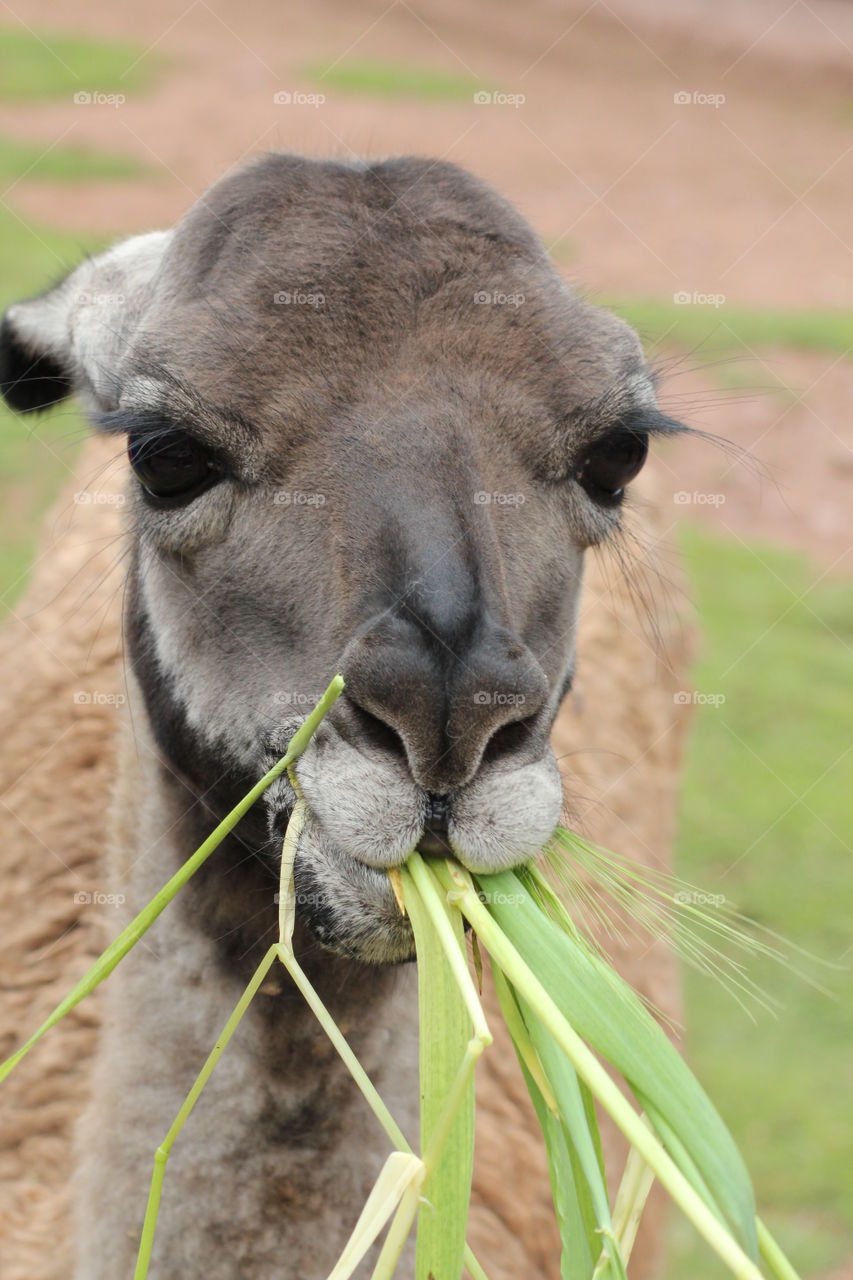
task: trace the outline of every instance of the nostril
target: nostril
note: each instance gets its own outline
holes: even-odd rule
[[[397,731],[385,722],[350,699],[349,704],[358,727],[367,742],[374,746],[391,754],[398,758],[405,760],[406,754],[403,742]]]
[[[483,763],[491,763],[505,756],[514,754],[527,745],[534,731],[538,717],[534,715],[521,720],[508,722],[500,727],[493,733],[486,746],[483,756]]]

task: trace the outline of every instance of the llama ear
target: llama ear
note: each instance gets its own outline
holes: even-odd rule
[[[144,314],[150,287],[173,233],[157,232],[136,236],[81,264],[62,281],[41,296],[9,306],[0,325],[0,392],[10,407],[20,412],[42,411],[76,391],[95,408],[109,401],[109,388],[116,368]]]
[[[10,307],[0,323],[0,392],[9,406],[18,412],[41,411],[66,398],[73,390],[70,366],[60,343],[52,343],[47,336],[39,337],[38,331],[28,332],[29,327],[15,321],[25,307],[31,314],[42,305],[47,307],[47,297]]]

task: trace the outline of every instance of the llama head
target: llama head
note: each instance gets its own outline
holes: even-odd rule
[[[584,551],[618,529],[624,490],[645,459],[649,434],[674,428],[659,411],[638,341],[626,324],[578,298],[555,273],[540,242],[522,219],[486,185],[450,165],[411,158],[353,165],[275,155],[220,180],[172,231],[139,236],[82,265],[45,296],[10,307],[3,322],[0,363],[3,392],[16,409],[36,410],[75,390],[99,430],[126,435],[130,462],[129,652],[161,753],[209,803],[256,778],[278,753],[337,669],[347,686],[297,768],[309,812],[295,864],[300,911],[320,941],[365,959],[396,960],[411,953],[409,928],[398,916],[385,872],[418,844],[429,853],[448,848],[475,872],[510,866],[533,856],[557,824],[563,795],[548,733],[571,680]],[[295,797],[284,779],[266,793],[271,837],[280,838]]]

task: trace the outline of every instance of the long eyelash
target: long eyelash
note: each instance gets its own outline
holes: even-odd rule
[[[701,434],[679,420],[669,416],[654,406],[632,409],[619,416],[617,420],[593,429],[583,444],[587,446],[607,437],[616,428],[622,428],[640,434],[646,434],[652,438],[661,437],[671,437],[686,434]]]
[[[161,438],[185,430],[184,425],[170,421],[157,411],[135,410],[113,410],[105,412],[97,412],[91,415],[93,426],[100,432],[111,435],[138,435],[148,440]]]

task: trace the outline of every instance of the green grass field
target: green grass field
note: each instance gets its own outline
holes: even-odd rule
[[[36,101],[67,96],[70,100],[78,92],[121,93],[127,95],[147,87],[163,59],[158,55],[146,55],[145,50],[130,43],[95,41],[74,35],[49,32],[35,33],[21,26],[4,25],[0,30],[0,101]]]
[[[699,611],[704,650],[693,675],[697,691],[725,694],[724,705],[697,707],[681,797],[676,869],[683,877],[737,904],[746,914],[841,969],[806,967],[831,993],[822,996],[800,978],[769,962],[753,966],[752,973],[781,1005],[776,1018],[759,1013],[755,1026],[727,994],[701,975],[686,973],[686,1048],[689,1059],[732,1128],[754,1177],[759,1204],[803,1274],[816,1273],[853,1255],[853,1162],[848,1118],[853,1059],[853,1003],[850,999],[851,921],[853,914],[851,767],[853,604],[849,583],[826,580],[811,588],[820,572],[796,556],[773,548],[747,547],[687,529],[682,543]],[[670,1279],[712,1280],[725,1274],[683,1223],[672,1223]]]
[[[474,94],[483,87],[475,77],[462,74],[453,74],[420,66],[349,58],[331,66],[315,63],[306,68],[306,75],[325,88],[344,94],[393,99],[406,98],[429,102],[472,100]]]
[[[788,310],[777,308],[746,307],[724,302],[718,306],[651,299],[602,299],[602,305],[608,306],[637,329],[647,348],[663,343],[696,352],[701,357],[724,352],[742,352],[744,348],[787,347],[833,354],[846,354],[853,350],[853,311],[844,309],[826,310]]]
[[[148,176],[145,167],[126,155],[100,151],[86,147],[74,146],[64,143],[60,146],[20,141],[0,135],[0,184],[16,184],[21,181],[46,181],[68,183],[99,181],[117,181]]]
[[[26,582],[26,572],[37,545],[42,517],[71,472],[74,457],[85,434],[85,423],[73,404],[61,406],[43,416],[27,418],[13,414],[0,401],[0,619],[19,596]],[[94,238],[61,234],[19,220],[13,213],[0,205],[0,311],[13,301],[39,292],[63,275],[98,245]]]
[[[0,205],[0,311],[12,301],[41,292],[101,245],[92,236],[74,236],[33,224],[15,211],[13,184],[40,180],[70,182],[125,180],[144,172],[131,157],[61,143],[56,146],[0,137],[0,179],[9,197]],[[83,420],[72,404],[30,420],[15,416],[0,404],[0,619],[22,592],[37,543],[43,515],[67,478],[85,430]],[[19,26],[0,30],[0,101],[30,101],[70,97],[78,91],[129,92],[147,86],[162,61],[139,56],[145,51],[133,45],[98,42],[71,36],[38,35]]]

